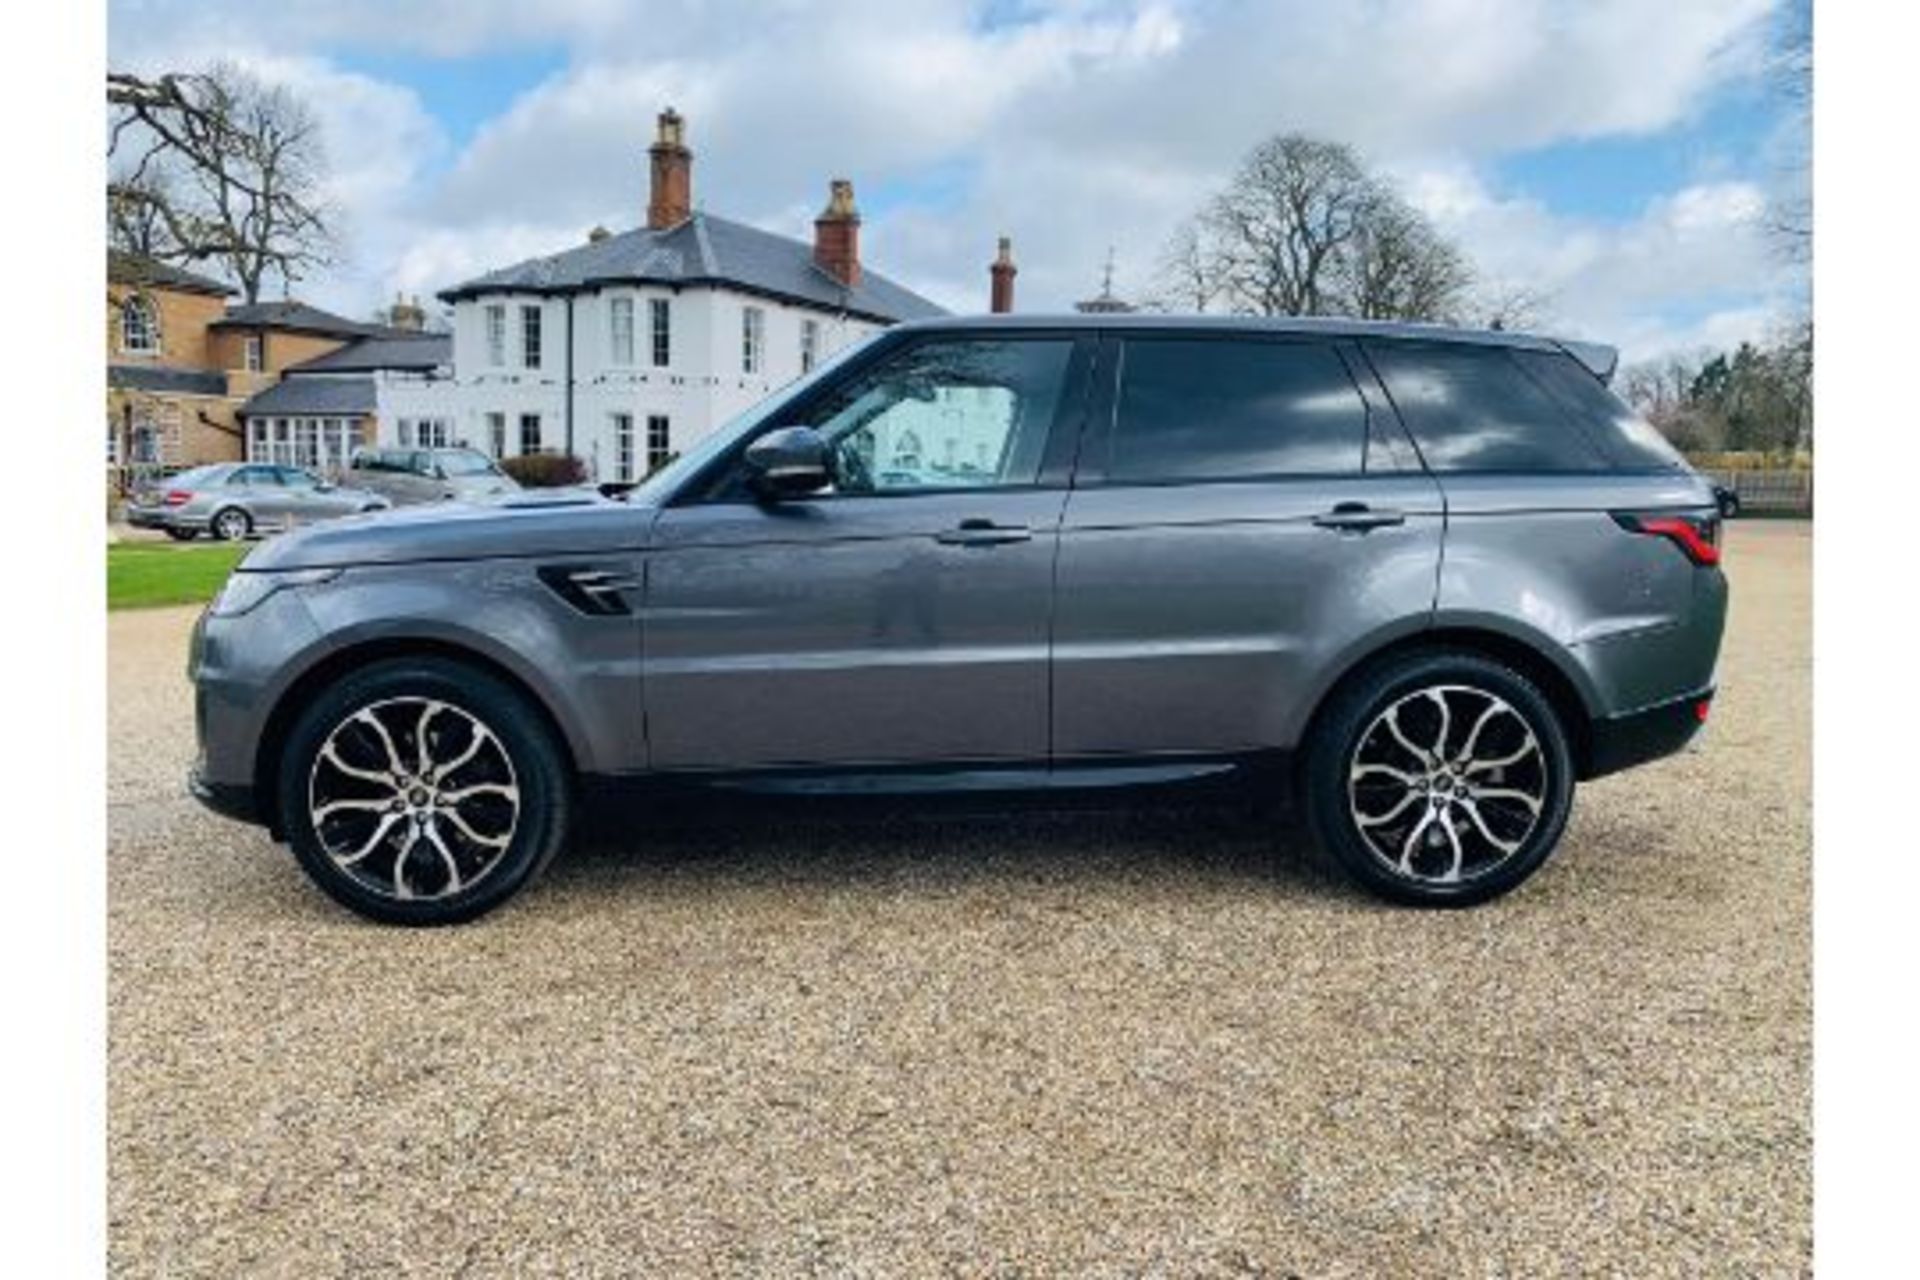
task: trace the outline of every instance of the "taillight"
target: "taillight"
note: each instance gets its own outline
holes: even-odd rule
[[[174,507],[185,505],[194,497],[191,492],[177,489],[168,491],[165,495],[163,501],[165,506]]]
[[[1665,538],[1674,544],[1696,565],[1710,567],[1720,564],[1720,522],[1717,517],[1669,514],[1643,514],[1614,512],[1613,518],[1623,529],[1640,534]]]

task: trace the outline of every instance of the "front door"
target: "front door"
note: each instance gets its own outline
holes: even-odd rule
[[[1089,350],[1066,335],[981,335],[912,340],[829,384],[771,425],[812,424],[833,446],[834,485],[821,494],[771,503],[754,500],[740,474],[724,475],[661,514],[648,564],[644,691],[651,762],[659,769],[1039,760],[1048,753],[1049,623],[1054,553],[1065,495],[1061,446],[1078,430]]]

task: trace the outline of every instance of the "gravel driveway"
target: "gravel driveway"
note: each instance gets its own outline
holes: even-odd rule
[[[562,858],[537,891],[475,927],[419,934],[364,925],[329,904],[264,835],[201,812],[181,791],[192,739],[183,661],[190,610],[110,615],[110,1263],[124,1275],[573,1274],[1791,1275],[1810,1266],[1810,526],[1753,521],[1730,529],[1733,617],[1713,730],[1696,752],[1583,788],[1564,847],[1530,886],[1474,912],[1422,914],[1373,906],[1286,854],[1272,874],[1262,831],[1230,814],[831,823],[676,831]]]

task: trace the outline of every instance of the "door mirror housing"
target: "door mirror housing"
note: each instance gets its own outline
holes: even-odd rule
[[[831,482],[829,462],[830,448],[824,436],[810,426],[798,425],[779,428],[760,436],[747,447],[743,455],[750,485],[762,498],[775,499],[801,496],[825,489]]]

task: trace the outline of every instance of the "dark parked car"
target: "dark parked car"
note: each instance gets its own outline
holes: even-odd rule
[[[472,448],[379,448],[358,449],[351,458],[349,476],[355,485],[382,494],[397,506],[492,497],[518,491],[521,487],[484,454]]]
[[[201,466],[141,488],[124,506],[124,518],[133,527],[161,529],[177,540],[186,541],[204,534],[226,541],[340,516],[386,509],[390,504],[386,498],[368,490],[337,486],[301,468],[257,463],[236,463]]]
[[[891,329],[697,446],[619,502],[586,493],[398,511],[378,521],[309,529],[254,550],[201,621],[192,647],[201,749],[191,785],[214,808],[268,825],[328,894],[377,919],[424,925],[478,916],[521,889],[564,844],[577,806],[684,794],[890,797],[893,804],[988,790],[1066,796],[1236,785],[1243,794],[1295,793],[1317,844],[1364,887],[1404,902],[1452,906],[1488,899],[1525,881],[1559,844],[1576,783],[1681,749],[1707,719],[1727,601],[1712,488],[1605,388],[1611,350],[1526,336],[1359,323],[1081,316],[929,321]],[[966,474],[888,464],[923,454],[985,464]]]

